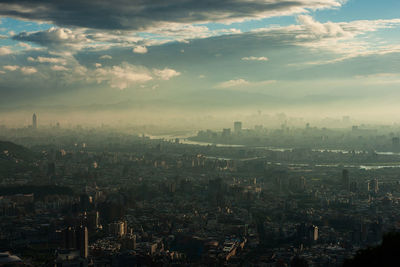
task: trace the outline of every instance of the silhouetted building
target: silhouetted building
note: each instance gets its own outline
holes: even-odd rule
[[[299,179],[299,183],[298,185],[300,190],[303,191],[306,189],[306,181],[304,177],[300,177]]]
[[[56,257],[54,266],[57,267],[75,267],[73,266],[82,267],[87,267],[88,265],[88,260],[85,258],[81,257],[79,251],[77,250],[60,250],[56,252]]]
[[[136,235],[130,234],[124,237],[122,241],[122,247],[123,249],[132,250],[136,249]]]
[[[222,132],[222,137],[229,137],[231,134],[231,129],[229,128],[224,128]]]
[[[95,230],[100,226],[99,217],[99,212],[97,211],[91,211],[86,214],[87,227],[91,230]]]
[[[63,246],[65,249],[72,250],[78,250],[82,258],[87,258],[88,256],[88,231],[86,227],[85,226],[81,226],[79,227],[69,227],[63,230]]]
[[[119,222],[114,222],[109,224],[109,232],[110,234],[118,237],[122,237],[126,235],[127,233],[127,222],[123,221],[117,221]]]
[[[374,193],[378,193],[379,189],[379,182],[377,178],[376,178],[372,180],[370,186],[370,190],[374,192]]]
[[[54,162],[49,162],[47,166],[47,176],[52,177],[56,174],[56,167]]]
[[[80,209],[83,211],[85,211],[89,209],[91,204],[91,197],[85,193],[80,195]]]
[[[348,187],[350,187],[350,183],[349,172],[347,169],[343,169],[342,174],[342,185],[343,189],[347,190],[351,189]]]
[[[80,252],[80,256],[83,258],[87,258],[88,256],[88,232],[87,227],[83,226],[80,226],[77,232],[78,234],[77,238],[78,244],[78,248]]]
[[[358,187],[357,182],[355,181],[354,181],[350,183],[350,191],[355,193],[356,191],[357,193]]]
[[[37,129],[37,115],[34,113],[32,117],[32,127],[33,129]]]
[[[234,122],[234,133],[237,134],[241,133],[242,129],[242,122],[238,121]]]

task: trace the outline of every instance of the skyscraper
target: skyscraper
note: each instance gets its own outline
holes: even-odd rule
[[[37,115],[34,113],[32,117],[32,127],[33,129],[37,129]]]
[[[88,232],[87,227],[83,226],[79,226],[81,227],[69,227],[63,230],[63,238],[64,248],[70,250],[78,250],[81,257],[83,258],[87,258],[88,256]]]
[[[241,132],[242,128],[242,122],[238,121],[237,121],[235,122],[234,123],[234,130],[235,134],[239,134]]]

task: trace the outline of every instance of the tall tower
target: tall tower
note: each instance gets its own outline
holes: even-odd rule
[[[77,239],[77,250],[78,248],[80,252],[80,256],[83,258],[87,258],[88,256],[88,232],[87,227],[83,226],[80,226],[77,230],[76,228],[78,238]]]
[[[34,113],[32,117],[32,127],[33,129],[37,129],[37,115]]]

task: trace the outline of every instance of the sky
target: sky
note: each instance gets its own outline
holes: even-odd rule
[[[348,115],[388,121],[399,121],[400,108],[396,100],[400,98],[400,1],[392,0],[201,0],[118,0],[114,1],[98,0],[63,1],[41,0],[0,0],[0,122],[7,123],[18,118],[10,115],[40,112],[42,118],[55,114],[66,117],[93,120],[99,123],[116,120],[129,120],[143,123],[180,117],[188,120],[221,114],[235,118],[247,112],[263,111],[269,113],[285,112],[299,116],[339,116]]]

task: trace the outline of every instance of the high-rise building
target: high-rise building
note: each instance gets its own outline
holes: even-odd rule
[[[130,235],[126,235],[122,240],[122,248],[129,250],[133,250],[136,249],[136,235],[132,234],[128,234]]]
[[[32,127],[33,129],[37,129],[37,115],[34,113],[32,117]]]
[[[47,166],[47,175],[48,177],[52,177],[56,175],[56,169],[55,162],[49,162]]]
[[[356,192],[358,191],[358,185],[356,181],[352,181],[350,184],[350,191],[355,193]]]
[[[303,191],[306,189],[306,181],[304,177],[302,177],[304,176],[300,177],[298,184],[299,185],[299,189]]]
[[[342,118],[342,122],[346,124],[349,124],[350,122],[350,116],[343,116]]]
[[[92,199],[91,198],[88,194],[84,193],[83,192],[80,196],[80,200],[79,204],[82,211],[86,211],[89,210],[90,207],[92,203]]]
[[[76,233],[74,228],[73,227],[69,227],[65,229],[64,229],[62,233],[63,233],[63,247],[66,249],[72,249],[76,248]]]
[[[393,137],[392,140],[392,145],[397,147],[398,146],[400,145],[400,138],[398,137]]]
[[[87,258],[88,256],[88,232],[87,227],[83,226],[80,226],[78,230],[77,228],[77,248],[78,248],[80,252],[80,256],[83,258]]]
[[[379,183],[378,178],[377,180],[376,178],[372,180],[370,186],[371,184],[371,186],[370,190],[374,192],[374,193],[378,193],[379,189]]]
[[[242,122],[238,121],[234,122],[234,132],[235,134],[239,134],[242,130]]]
[[[100,227],[99,216],[99,212],[97,211],[91,211],[86,214],[87,225],[90,231],[91,230],[95,230]]]
[[[371,186],[371,182],[370,181],[366,181],[363,188],[364,190],[363,191],[368,193],[370,190]]]
[[[118,237],[122,237],[126,235],[127,233],[127,222],[123,221],[117,221],[119,222],[114,222],[109,224],[109,232],[110,234]]]
[[[314,225],[311,225],[308,230],[309,240],[313,242],[318,240],[318,227]]]
[[[342,174],[342,185],[343,189],[348,190],[350,189],[350,184],[349,171],[347,169],[343,169]]]
[[[222,137],[230,137],[231,133],[231,129],[229,128],[224,128],[222,132]]]
[[[69,227],[63,230],[63,238],[64,248],[70,250],[77,250],[82,258],[87,258],[88,256],[88,232],[87,227],[83,226],[79,226],[81,227]]]

